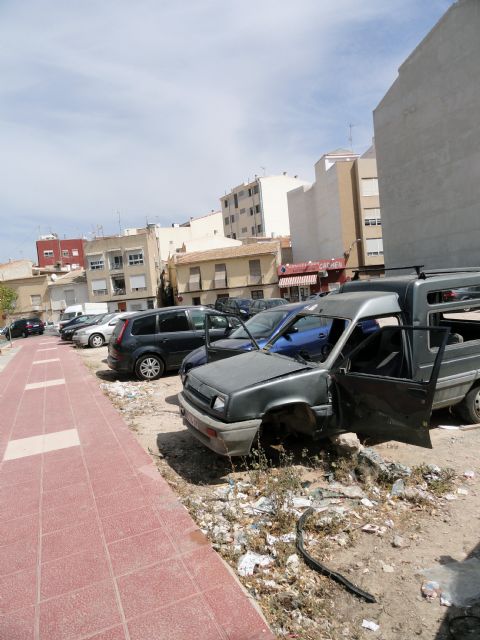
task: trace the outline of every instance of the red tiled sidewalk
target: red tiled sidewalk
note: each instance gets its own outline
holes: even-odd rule
[[[274,638],[260,615],[159,473],[70,345],[61,344],[57,338],[42,336],[19,341],[21,348],[0,375],[0,640],[229,640],[253,640]],[[26,442],[40,451],[28,450],[26,457],[15,457]],[[58,438],[79,438],[63,448]],[[43,386],[47,381],[57,381],[54,386]]]

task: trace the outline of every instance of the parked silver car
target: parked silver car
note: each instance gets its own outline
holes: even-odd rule
[[[101,347],[109,341],[118,320],[131,315],[137,312],[123,312],[108,316],[108,321],[99,325],[93,325],[81,328],[73,334],[73,341],[75,346],[84,347],[91,346],[89,347],[96,348]]]

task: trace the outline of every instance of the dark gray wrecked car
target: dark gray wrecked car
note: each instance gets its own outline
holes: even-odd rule
[[[432,409],[454,405],[465,420],[480,422],[480,300],[452,300],[448,292],[463,287],[480,288],[480,272],[447,274],[423,273],[419,276],[405,276],[347,283],[339,295],[325,297],[314,302],[297,315],[281,333],[284,337],[295,332],[295,324],[306,315],[330,319],[329,339],[321,354],[302,353],[294,358],[271,353],[268,344],[262,349],[228,358],[212,349],[211,362],[189,372],[179,397],[181,410],[188,428],[203,444],[220,454],[234,456],[247,455],[260,429],[273,431],[281,435],[296,431],[319,439],[346,430],[373,437],[430,447],[429,421]],[[381,328],[366,338],[359,325],[366,320],[375,320]]]

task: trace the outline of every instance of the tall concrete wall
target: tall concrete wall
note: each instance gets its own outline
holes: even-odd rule
[[[398,78],[374,112],[374,120],[381,203],[385,266],[401,266],[419,263],[431,268],[480,265],[480,2],[476,0],[461,0],[453,5],[400,68]]]

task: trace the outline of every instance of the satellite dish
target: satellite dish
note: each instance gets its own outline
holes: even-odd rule
[[[56,280],[58,276],[55,274],[51,274],[51,279],[52,281],[56,281]]]

